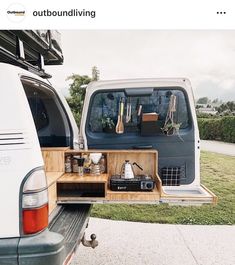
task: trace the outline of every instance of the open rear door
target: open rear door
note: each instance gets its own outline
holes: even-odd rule
[[[161,195],[160,200],[161,203],[168,203],[172,205],[194,205],[211,204],[215,205],[217,202],[217,196],[207,188],[203,185],[194,188],[190,188],[184,187],[186,188],[178,187],[162,187]]]

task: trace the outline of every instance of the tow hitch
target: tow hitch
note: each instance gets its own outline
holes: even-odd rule
[[[96,236],[95,234],[91,234],[90,238],[92,239],[90,240],[86,240],[85,236],[85,232],[81,241],[82,243],[85,247],[90,247],[94,249],[94,248],[98,246],[98,241],[96,240]]]

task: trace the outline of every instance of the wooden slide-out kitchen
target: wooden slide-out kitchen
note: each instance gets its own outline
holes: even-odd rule
[[[162,187],[162,182],[158,174],[158,152],[155,150],[114,150],[72,150],[66,147],[55,147],[51,148],[42,148],[42,151],[47,179],[49,198],[49,212],[51,213],[57,204],[82,203],[149,203],[156,203],[163,202],[187,204],[201,204],[205,203],[216,204],[217,198],[210,190],[203,186],[199,187],[203,190],[203,194],[184,192],[176,194],[172,193],[167,194]],[[148,176],[154,183],[154,187],[149,190],[128,191],[122,190],[110,190],[110,177],[120,174],[123,163],[128,160],[142,166],[142,169],[135,167],[135,174]],[[84,173],[82,177],[76,172],[65,172],[65,160],[67,156],[76,157],[89,156],[90,153],[102,153],[105,160],[105,171],[98,175],[94,175],[91,173]]]

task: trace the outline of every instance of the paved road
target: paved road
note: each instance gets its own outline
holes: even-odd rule
[[[95,232],[99,241],[99,246],[95,249],[86,248],[81,245],[79,247],[72,265],[180,265],[235,265],[235,226],[211,226],[171,225],[155,224],[105,220],[95,218],[91,218],[89,227],[87,230],[87,234]]]
[[[234,156],[235,156],[235,144],[222,142],[216,141],[201,140],[201,150],[213,152],[227,155]]]

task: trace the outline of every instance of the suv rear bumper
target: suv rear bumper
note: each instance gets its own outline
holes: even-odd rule
[[[29,265],[54,264],[58,265],[63,264],[66,254],[64,250],[64,246],[63,242],[64,240],[63,236],[57,233],[51,232],[47,229],[37,235],[23,238],[0,239],[0,265],[16,265],[20,264]]]
[[[58,265],[63,264],[66,255],[63,242],[64,240],[63,236],[57,233],[52,232],[47,229],[41,233],[35,236],[20,239],[18,247],[18,265],[29,265],[54,264]]]
[[[0,239],[0,265],[62,265],[67,258],[72,254],[76,247],[80,242],[88,223],[91,207],[91,205],[70,205],[62,208],[62,209],[50,224],[49,228],[34,236],[8,239]]]

